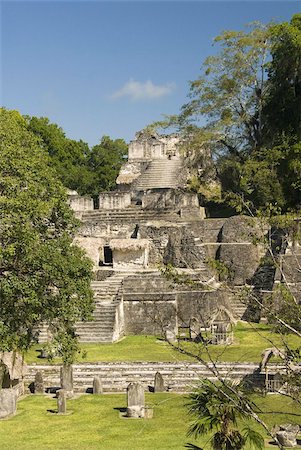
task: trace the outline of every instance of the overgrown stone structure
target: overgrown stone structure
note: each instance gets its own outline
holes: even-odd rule
[[[99,194],[99,209],[94,209],[92,199],[79,197],[75,191],[70,191],[70,204],[82,224],[75,241],[85,249],[94,264],[94,280],[92,284],[95,300],[94,322],[77,324],[77,331],[82,342],[113,342],[128,334],[167,334],[172,337],[178,336],[180,329],[190,329],[190,335],[194,338],[212,323],[212,318],[217,316],[220,310],[227,311],[235,319],[244,318],[251,308],[239,300],[235,292],[239,292],[247,284],[263,296],[272,290],[276,271],[261,263],[265,251],[259,240],[271,230],[261,227],[256,220],[245,216],[235,216],[227,218],[206,218],[205,209],[199,205],[198,196],[186,188],[188,173],[179,149],[178,135],[164,136],[141,131],[130,144],[128,161],[122,166],[117,181],[118,190]],[[40,333],[40,341],[47,340],[46,329]],[[165,272],[161,268],[167,266],[170,270]],[[225,278],[231,291],[223,282]]]
[[[17,408],[17,399],[24,394],[24,377],[27,371],[27,367],[21,355],[15,352],[0,352],[0,419],[16,414]]]

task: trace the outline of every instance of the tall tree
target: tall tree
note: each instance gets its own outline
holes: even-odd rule
[[[103,136],[99,144],[95,145],[92,149],[87,162],[89,170],[94,175],[87,189],[92,196],[96,197],[100,191],[111,190],[116,186],[115,182],[122,164],[127,156],[127,145],[123,139],[112,140],[109,136]]]
[[[73,189],[78,190],[79,193],[83,194],[87,193],[87,186],[91,181],[93,175],[89,170],[87,166],[87,158],[90,153],[89,145],[84,142],[72,140],[67,138],[63,130],[57,125],[49,122],[49,119],[45,117],[27,117],[29,130],[39,137],[41,146],[47,151],[50,157],[49,164],[53,167],[64,186]]]
[[[34,134],[28,130],[26,121],[18,112],[1,109],[0,118],[0,274],[0,341],[2,350],[27,349],[35,339],[35,328],[45,321],[50,325],[55,336],[59,336],[62,343],[61,350],[65,360],[72,360],[77,347],[74,326],[76,321],[90,318],[93,302],[90,288],[91,274],[91,263],[80,248],[72,244],[77,225],[72,212],[66,202],[66,193],[54,170],[49,167],[49,157]]]
[[[40,142],[50,156],[50,162],[65,187],[78,191],[80,194],[93,196],[96,200],[100,191],[112,190],[115,186],[115,182],[120,168],[127,153],[127,145],[123,139],[118,139],[114,140],[107,136],[103,136],[99,143],[91,149],[85,142],[72,140],[67,138],[63,130],[55,124],[50,123],[48,118],[41,118],[34,117],[27,118],[29,129],[40,138]]]
[[[179,116],[172,117],[171,124],[177,124],[187,140],[186,146],[192,152],[202,156],[192,160],[204,167],[202,160],[206,146],[214,153],[217,173],[221,182],[221,199],[239,208],[243,204],[254,212],[259,208],[266,209],[273,205],[276,211],[284,211],[301,208],[301,176],[300,153],[301,117],[301,14],[295,14],[290,23],[262,25],[255,22],[249,32],[239,31],[226,31],[215,39],[215,43],[219,44],[219,49],[215,55],[206,59],[201,76],[190,84],[190,101],[183,107]],[[212,190],[208,189],[208,181],[201,170],[197,183],[192,184],[202,193],[206,192],[205,200],[212,198]]]
[[[203,128],[202,135],[218,150],[238,157],[242,151],[249,153],[260,146],[262,139],[262,113],[264,89],[265,67],[269,44],[267,36],[267,29],[263,25],[254,24],[249,32],[239,31],[226,31],[214,39],[220,45],[220,51],[205,60],[201,76],[190,84],[190,102],[183,106],[179,120],[180,124],[187,124],[198,125],[200,117],[205,118],[206,124]],[[203,129],[207,130],[206,136]]]
[[[286,22],[272,26],[269,31],[271,43],[271,61],[268,67],[268,75],[267,92],[264,111],[266,117],[265,122],[267,128],[266,132],[269,142],[274,142],[285,133],[287,137],[290,135],[295,136],[301,141],[301,14],[295,14],[289,23]]]

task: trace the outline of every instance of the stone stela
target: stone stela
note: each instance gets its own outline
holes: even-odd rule
[[[38,371],[35,376],[34,385],[34,393],[37,394],[44,394],[45,390],[43,376],[41,371]]]
[[[164,381],[163,377],[160,372],[156,372],[154,382],[154,392],[165,392],[166,390],[164,383]]]
[[[92,390],[93,394],[103,394],[103,388],[101,378],[98,376],[97,376],[93,378],[93,386]]]
[[[127,417],[136,418],[144,418],[145,400],[145,395],[143,385],[137,382],[133,382],[128,385],[127,390],[127,411],[126,413]]]
[[[58,414],[66,414],[67,410],[67,392],[65,389],[61,389],[57,391],[57,400]]]
[[[68,364],[63,364],[61,368],[60,369],[60,377],[61,387],[64,391],[69,399],[73,397],[73,370],[72,365]]]

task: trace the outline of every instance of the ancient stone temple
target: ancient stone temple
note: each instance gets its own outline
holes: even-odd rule
[[[194,332],[208,325],[221,306],[231,312],[235,318],[242,318],[247,306],[239,304],[222,288],[208,261],[219,259],[227,264],[233,286],[238,289],[251,279],[258,266],[261,255],[260,247],[252,245],[254,226],[244,217],[231,217],[227,219],[206,219],[204,207],[200,207],[197,195],[187,190],[186,185],[188,174],[179,150],[179,139],[176,135],[166,136],[139,132],[129,146],[129,158],[120,171],[117,181],[118,190],[99,194],[99,209],[93,209],[92,199],[79,197],[75,191],[70,192],[70,204],[82,224],[75,242],[85,249],[94,264],[94,280],[92,284],[95,300],[94,322],[78,323],[77,330],[82,342],[113,342],[128,334],[167,334],[171,338],[178,336],[180,329],[191,328],[193,323]],[[180,279],[176,280],[163,274],[161,268],[169,264],[178,270]],[[40,340],[46,340],[46,334],[41,331]]]

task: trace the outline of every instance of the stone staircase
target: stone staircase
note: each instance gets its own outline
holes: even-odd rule
[[[138,381],[144,385],[145,390],[154,385],[154,378],[157,371],[162,374],[166,388],[170,391],[177,392],[187,392],[201,378],[216,379],[212,372],[202,364],[191,362],[115,362],[113,363],[100,362],[94,363],[73,364],[74,391],[83,393],[91,391],[94,376],[99,376],[102,381],[104,392],[125,392],[127,387],[130,382]],[[41,371],[43,375],[45,386],[47,389],[60,386],[60,365],[43,365],[33,364],[28,366],[28,372],[25,378],[26,387],[34,381],[36,371]],[[240,380],[244,377],[252,375],[258,368],[258,364],[246,363],[218,363],[217,366],[220,376],[227,379]]]
[[[239,320],[243,320],[245,319],[245,315],[247,311],[248,307],[249,306],[242,301],[241,301],[238,295],[234,295],[231,299],[230,304],[231,302],[232,311],[234,318]]]
[[[151,210],[143,209],[137,206],[133,206],[124,209],[110,210],[100,210],[88,211],[82,214],[81,219],[82,222],[110,222],[119,221],[123,222],[130,221],[130,222],[137,221],[161,220],[168,221],[179,221],[180,217],[177,213],[170,209],[160,210]]]
[[[145,171],[140,175],[138,179],[133,182],[132,188],[135,190],[144,190],[158,188],[177,188],[181,186],[181,177],[179,177],[180,169],[182,168],[183,164],[182,160],[177,158],[178,159],[156,159],[152,160]]]
[[[120,337],[116,334],[115,323],[116,311],[121,301],[121,292],[123,280],[131,273],[123,271],[124,272],[116,273],[102,281],[92,281],[91,286],[94,293],[95,307],[93,314],[94,321],[84,322],[78,322],[76,325],[76,331],[79,336],[79,342],[97,342],[101,343],[112,342]],[[48,339],[47,325],[42,325],[39,329],[39,343],[46,343]]]
[[[94,321],[88,322],[80,322],[76,324],[76,331],[79,336],[80,342],[112,342],[120,337],[114,335],[116,318],[116,310],[121,301],[121,293],[122,283],[127,274],[128,273],[116,273],[102,281],[92,281],[91,286],[94,293],[95,307],[93,314]]]

